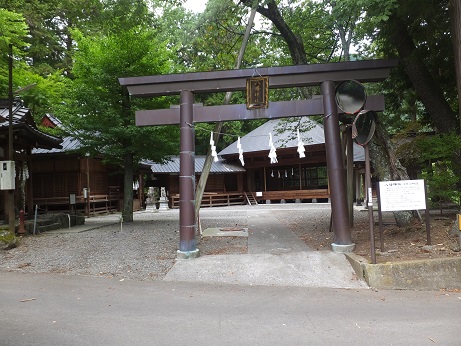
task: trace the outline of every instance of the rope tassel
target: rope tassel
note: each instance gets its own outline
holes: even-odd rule
[[[243,156],[243,151],[240,139],[240,137],[238,137],[237,146],[239,154],[239,159],[243,167],[245,164]]]
[[[272,136],[270,132],[269,134],[269,143],[270,151],[268,156],[270,159],[270,163],[278,163],[276,151],[276,149],[273,143]]]
[[[211,151],[211,155],[213,158],[214,162],[217,162],[218,160],[216,149],[215,143],[213,139],[213,132],[211,132],[210,141]]]
[[[299,129],[297,129],[298,145],[298,146],[297,150],[299,154],[299,158],[304,158],[305,156],[305,152],[304,143],[302,142],[300,134]]]

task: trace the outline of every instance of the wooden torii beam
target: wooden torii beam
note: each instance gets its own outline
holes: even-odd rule
[[[336,83],[348,80],[356,80],[360,82],[378,82],[388,78],[391,68],[397,65],[398,60],[372,60],[337,63],[304,65],[234,70],[122,78],[118,80],[132,97],[152,97],[176,94],[180,94],[179,117],[177,109],[148,110],[136,112],[136,125],[141,126],[148,126],[174,124],[180,124],[180,174],[179,178],[180,200],[180,238],[178,256],[182,258],[193,258],[199,255],[195,239],[195,213],[194,209],[195,197],[195,147],[192,123],[197,122],[287,117],[320,114],[324,114],[325,143],[330,190],[334,235],[333,252],[348,252],[353,250],[355,246],[352,241],[347,202],[345,175],[342,159],[338,112],[335,100]],[[247,79],[257,75],[269,77],[269,88],[320,86],[322,97],[309,100],[276,102],[270,103],[267,109],[262,108],[249,110],[243,105],[216,106],[208,107],[194,106],[194,94],[203,93],[245,90]],[[370,110],[379,111],[385,106],[383,96],[368,97],[366,108]]]
[[[305,100],[269,102],[268,108],[248,109],[245,104],[240,104],[213,106],[205,106],[198,104],[193,105],[194,112],[193,119],[194,123],[224,121],[267,119],[319,115],[324,113],[323,106],[323,97],[318,97],[313,99]],[[171,125],[180,123],[180,114],[178,106],[169,109],[149,110],[144,110],[136,111],[136,126],[142,126]],[[384,110],[384,97],[380,94],[367,97],[365,109],[379,112]]]
[[[329,80],[336,82],[355,80],[365,83],[382,81],[388,77],[390,69],[397,65],[397,60],[369,60],[367,61],[356,61],[336,63],[287,66],[275,67],[266,67],[247,69],[188,73],[137,77],[119,78],[120,85],[127,88],[130,95],[136,97],[151,97],[178,94],[183,90],[189,90],[198,93],[209,93],[233,91],[241,91],[246,89],[246,79],[257,76],[270,76],[269,89],[277,89],[291,87],[318,86],[324,81]]]

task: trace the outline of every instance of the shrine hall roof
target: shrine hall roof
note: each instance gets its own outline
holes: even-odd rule
[[[322,125],[308,117],[300,117],[295,120],[289,121],[281,119],[274,119],[270,120],[241,138],[240,140],[244,156],[246,152],[270,151],[269,142],[271,133],[273,143],[276,148],[290,148],[298,146],[297,129],[300,129],[300,136],[306,149],[311,145],[325,144],[324,130]],[[354,162],[360,162],[365,161],[364,156],[364,149],[355,143],[353,144]],[[217,154],[225,157],[228,155],[233,155],[238,154],[237,141],[236,141]]]

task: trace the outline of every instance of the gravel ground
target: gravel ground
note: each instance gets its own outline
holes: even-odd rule
[[[120,279],[145,280],[161,280],[175,263],[179,240],[179,210],[173,210],[154,212],[135,212],[133,223],[119,223],[120,215],[114,214],[86,219],[86,225],[98,225],[113,222],[114,224],[79,233],[61,233],[53,231],[34,236],[27,236],[22,238],[18,247],[10,250],[0,251],[0,270],[6,270],[39,273],[61,273],[65,274],[115,277]],[[247,214],[243,208],[238,209],[212,208],[215,210],[205,210],[201,219],[203,229],[210,227],[231,227],[236,226],[245,227],[247,223]],[[247,253],[247,238],[237,237],[214,237],[200,240],[198,246],[202,254]]]
[[[120,279],[143,280],[161,280],[175,263],[179,240],[179,209],[154,212],[138,212],[134,214],[134,222],[119,224],[120,215],[116,214],[87,218],[85,225],[99,226],[99,228],[79,233],[69,233],[49,232],[34,236],[22,237],[19,247],[5,251],[0,251],[0,270],[45,273],[49,272],[76,275],[106,276]],[[330,204],[274,204],[268,205],[207,208],[201,210],[200,217],[202,228],[247,227],[253,215],[261,215],[262,210],[277,218],[289,229],[295,232],[301,238],[307,234],[315,234],[329,244],[332,240],[333,233],[328,233],[330,218]],[[206,237],[198,241],[198,247],[201,255],[230,254],[248,253],[248,239],[244,237],[228,237]],[[367,213],[361,213],[360,218],[366,217]],[[108,221],[114,224],[107,225]]]
[[[59,273],[73,275],[85,275],[115,277],[119,279],[144,280],[162,280],[175,263],[179,242],[179,209],[154,212],[138,212],[134,214],[134,222],[120,224],[120,215],[116,214],[87,218],[85,225],[99,228],[79,233],[75,232],[71,233],[49,232],[34,236],[22,237],[19,247],[9,250],[0,250],[0,270],[40,273]],[[200,215],[202,229],[210,228],[247,227],[255,215],[261,216],[263,211],[278,219],[287,229],[294,232],[314,250],[330,250],[330,246],[333,241],[333,233],[328,232],[330,223],[330,204],[273,204],[269,205],[208,208],[202,209]],[[379,257],[379,261],[383,261],[454,256],[460,256],[460,252],[451,251],[452,239],[447,236],[449,226],[445,226],[444,220],[431,223],[431,233],[435,243],[433,251],[421,251],[417,241],[425,242],[424,229],[394,231],[391,225],[385,236],[386,249],[393,249],[385,256]],[[228,237],[206,237],[198,240],[198,246],[201,255],[234,254],[248,254],[248,239],[244,237]],[[356,210],[354,214],[355,227],[352,233],[352,237],[357,246],[355,252],[365,257],[370,255],[368,213]]]

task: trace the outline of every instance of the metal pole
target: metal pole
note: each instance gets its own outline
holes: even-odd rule
[[[384,247],[383,228],[383,220],[382,215],[380,199],[381,200],[380,194],[380,190],[379,183],[377,185],[377,189],[378,209],[378,215],[379,225],[379,229],[381,252],[384,252]]]
[[[458,231],[459,244],[459,248],[461,248],[461,214],[459,214],[457,215],[458,219],[458,227],[459,233]]]
[[[13,105],[13,81],[12,77],[13,69],[12,44],[9,44],[9,97],[9,115],[8,148],[8,158],[9,160],[13,160],[13,109],[12,111]]]
[[[325,141],[327,160],[327,167],[329,180],[334,236],[334,242],[331,249],[336,252],[350,252],[356,247],[352,242],[347,201],[345,171],[342,158],[340,134],[339,123],[339,119],[335,101],[335,85],[333,81],[324,81],[321,85],[321,91],[323,95]]]
[[[35,206],[34,220],[34,224],[33,235],[37,234],[36,233],[37,222],[38,214],[38,205]]]
[[[86,171],[87,195],[87,199],[86,203],[87,209],[87,217],[90,217],[90,180],[89,161],[89,157],[87,154],[86,161]]]
[[[9,116],[8,139],[8,160],[13,161],[14,163],[13,132],[13,69],[13,48],[12,44],[9,44],[9,52],[8,50],[9,58],[9,85],[8,89],[9,99]],[[8,212],[9,230],[14,233],[15,231],[15,208],[14,195],[15,189],[10,189],[12,190],[8,190]],[[14,164],[12,168],[14,169]]]
[[[424,179],[424,183],[425,201],[426,206],[425,213],[425,217],[426,231],[427,241],[427,245],[431,245],[430,225],[430,217],[428,200],[427,193],[427,187],[426,182]]]
[[[353,197],[354,185],[353,164],[354,166],[353,157],[353,146],[352,131],[352,127],[348,126],[344,134],[346,137],[346,153],[347,162],[346,166],[347,172],[347,198],[350,223],[350,227],[352,228],[354,224],[354,220]]]
[[[199,251],[196,247],[196,241],[195,236],[196,232],[195,215],[195,147],[193,121],[193,93],[188,90],[183,90],[180,95],[180,168],[179,185],[180,199],[179,203],[180,235],[180,240],[178,254],[178,258],[194,258],[199,255]]]
[[[371,257],[372,264],[376,264],[375,244],[374,239],[374,225],[373,210],[372,191],[370,165],[370,160],[369,145],[367,144],[364,146],[365,150],[365,172],[367,188],[367,204],[369,216],[370,239]]]

